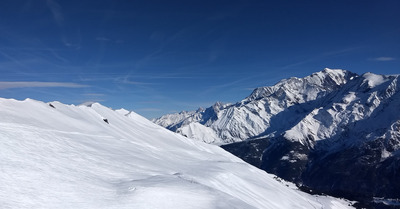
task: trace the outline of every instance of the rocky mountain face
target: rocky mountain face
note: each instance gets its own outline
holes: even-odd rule
[[[374,198],[395,199],[400,198],[400,123],[400,86],[399,75],[387,76],[368,73],[357,75],[348,71],[326,69],[304,78],[292,78],[284,80],[273,86],[257,88],[251,95],[242,101],[233,105],[226,105],[216,111],[215,117],[209,123],[204,123],[200,120],[189,122],[190,118],[183,118],[181,125],[176,126],[176,131],[201,140],[213,143],[220,142],[222,147],[250,163],[282,178],[296,183],[306,190],[319,193],[325,193],[361,201],[367,207],[380,207],[374,203]],[[219,141],[205,140],[197,134],[188,134],[184,130],[193,123],[197,123],[213,131]],[[202,119],[202,112],[198,110],[197,116]]]

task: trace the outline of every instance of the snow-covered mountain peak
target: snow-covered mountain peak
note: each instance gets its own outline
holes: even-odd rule
[[[206,111],[205,110],[205,108],[201,107],[200,107],[195,111],[198,113]],[[184,113],[187,113],[187,111],[184,111]]]
[[[317,72],[309,76],[302,78],[293,77],[288,79],[283,79],[273,86],[256,88],[247,98],[241,102],[244,103],[260,99],[267,97],[274,97],[278,99],[286,99],[288,95],[302,94],[306,94],[312,97],[309,99],[315,99],[316,95],[321,91],[329,90],[334,89],[346,83],[352,77],[357,76],[357,75],[348,71],[339,69],[331,69],[325,68],[323,71]]]
[[[115,111],[121,114],[127,116],[125,115],[129,115],[132,111],[127,110],[123,108],[122,108],[115,110]]]
[[[224,107],[226,105],[224,103],[217,101],[219,102],[217,102],[214,104],[212,106],[215,111],[218,111]]]
[[[329,82],[334,81],[336,85],[340,85],[339,86],[344,84],[352,77],[357,76],[357,75],[353,73],[346,70],[338,69],[333,69],[325,68],[324,70],[316,73],[313,73],[310,77],[314,77],[316,75],[323,81],[322,84],[331,83]],[[305,77],[308,78],[310,78],[309,77]]]

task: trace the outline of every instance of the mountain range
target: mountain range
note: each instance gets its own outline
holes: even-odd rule
[[[288,109],[292,107],[300,111],[305,108],[313,106],[313,102],[317,101],[330,93],[339,89],[350,80],[355,78],[357,75],[348,71],[325,69],[324,71],[315,73],[304,78],[293,78],[282,80],[273,86],[256,88],[247,98],[235,104],[225,104],[218,102],[206,109],[200,108],[196,111],[185,111],[175,114],[169,114],[153,120],[153,122],[183,135],[209,143],[216,144],[225,144],[242,141],[252,138],[263,136],[277,136],[294,124],[298,118],[292,118],[293,115],[281,115]]]
[[[376,203],[383,199],[395,205],[400,203],[392,200],[400,199],[400,110],[400,86],[399,75],[380,75],[369,73],[358,75],[349,71],[337,69],[326,69],[303,78],[291,78],[283,80],[272,86],[256,88],[248,97],[234,104],[217,103],[211,107],[199,110],[166,115],[152,121],[171,130],[193,139],[219,145],[248,162],[268,172],[295,183],[308,192],[323,193],[361,201],[367,207],[378,207]]]

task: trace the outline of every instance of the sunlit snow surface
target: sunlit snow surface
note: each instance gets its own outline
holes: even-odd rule
[[[133,208],[137,209],[168,208],[180,209],[201,208],[207,209],[216,208],[350,208],[347,202],[329,197],[319,197],[308,195],[274,180],[273,176],[247,164],[218,147],[191,140],[169,131],[132,112],[121,110],[115,111],[96,103],[89,107],[65,105],[57,102],[51,103],[55,108],[48,104],[32,100],[21,101],[0,99],[0,208]],[[108,119],[108,124],[102,119]]]

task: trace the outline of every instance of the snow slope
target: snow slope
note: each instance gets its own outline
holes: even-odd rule
[[[349,208],[348,203],[334,198],[313,196],[288,187],[273,179],[273,176],[247,164],[216,146],[194,141],[169,131],[132,112],[124,110],[113,110],[96,103],[86,106],[66,105],[56,102],[49,104],[32,100],[18,101],[10,99],[0,99],[0,204],[2,208],[142,208],[150,209],[155,208],[272,208]]]

